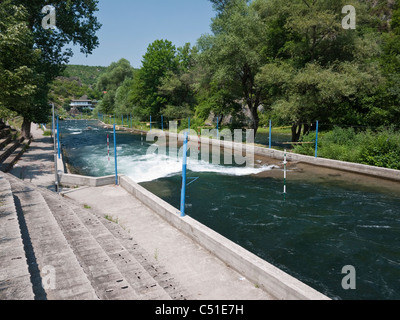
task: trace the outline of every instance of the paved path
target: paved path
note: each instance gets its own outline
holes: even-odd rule
[[[10,172],[12,174],[18,178],[32,183],[37,186],[54,190],[54,182],[55,178],[54,167],[54,149],[52,139],[51,137],[44,137],[43,132],[36,124],[32,124],[31,131],[33,139],[29,149],[25,152],[21,158]]]
[[[91,188],[87,187],[67,192],[66,196],[77,201],[81,204],[90,206],[95,212],[116,221],[130,233],[139,246],[145,250],[150,257],[157,260],[189,294],[189,300],[270,300],[274,298],[245,279],[238,273],[229,267],[220,260],[158,216],[158,215],[121,187],[113,186],[107,186],[98,188]]]

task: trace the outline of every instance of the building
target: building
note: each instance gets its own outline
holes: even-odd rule
[[[92,111],[94,110],[95,102],[91,100],[90,101],[86,95],[84,95],[78,100],[72,100],[70,104],[71,109],[74,110],[74,109],[79,111],[79,112],[83,113],[87,111]]]

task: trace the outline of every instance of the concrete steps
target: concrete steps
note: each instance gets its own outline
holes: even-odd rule
[[[51,211],[41,194],[31,186],[11,176],[6,176],[10,183],[21,227],[25,248],[25,252],[29,265],[33,290],[36,300],[78,300],[85,299],[93,300],[98,298],[75,256]],[[46,282],[48,286],[43,286],[43,280],[47,280],[47,276],[54,276],[54,278],[48,278],[50,282]]]
[[[18,140],[13,140],[12,142],[8,143],[0,153],[0,162],[2,163],[20,146],[22,141]]]
[[[50,190],[38,188],[29,183],[24,182],[11,175],[0,172],[0,201],[6,201],[4,207],[0,206],[1,210],[8,213],[0,215],[0,299],[73,300],[175,300],[184,299],[188,296],[183,292],[179,291],[179,287],[163,268],[150,263],[148,258],[134,242],[133,238],[118,225],[107,220],[69,200],[51,192]],[[6,223],[1,222],[5,219],[12,219]]]
[[[140,300],[171,300],[171,298],[163,288],[151,276],[136,259],[105,226],[109,221],[99,218],[88,210],[70,201],[68,201],[46,190],[42,190],[41,192],[48,203],[56,210],[59,208],[59,212],[66,211],[74,212],[79,221],[76,219],[74,220],[75,226],[79,225],[83,230],[85,227],[104,252],[107,258],[106,264],[113,263],[121,274],[114,279],[119,279],[118,285],[114,289],[117,293],[120,287],[129,287],[133,289],[136,295],[135,299]],[[123,284],[126,280],[127,285]]]
[[[73,209],[49,195],[44,195],[45,199],[51,209],[74,252],[82,267],[100,299],[105,300],[114,300],[118,299],[131,300],[137,300],[138,296],[110,258],[89,231],[76,214]]]
[[[161,287],[168,295],[173,300],[182,300],[189,299],[189,295],[175,279],[166,271],[164,267],[154,262],[154,259],[150,259],[147,253],[139,247],[139,246],[134,240],[131,234],[116,223],[108,220],[92,212],[92,215],[95,214],[99,220],[119,242],[138,262],[147,272],[153,280],[157,282],[159,287]],[[74,205],[76,205],[74,201],[68,200]]]
[[[20,139],[22,140],[16,142],[11,149],[14,151],[10,154],[8,156],[2,163],[0,167],[0,170],[4,172],[8,172],[12,169],[15,164],[21,157],[30,145],[31,141],[30,140],[27,144],[23,143],[23,139]]]
[[[22,237],[10,184],[4,177],[0,176],[0,300],[34,300],[34,295],[33,290],[31,285],[30,274],[24,248]]]
[[[5,138],[1,138],[0,141],[0,150],[2,150],[12,141],[12,137],[11,135],[7,135]]]
[[[23,138],[16,139],[17,132],[8,127],[6,127],[1,129],[0,134],[0,170],[4,172],[8,172],[12,169],[14,165],[20,158],[29,146],[31,142],[31,140],[24,142]]]

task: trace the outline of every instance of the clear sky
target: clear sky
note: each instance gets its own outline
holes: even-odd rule
[[[183,46],[187,41],[194,45],[201,34],[210,33],[211,18],[215,16],[211,3],[207,0],[99,0],[99,10],[96,15],[103,26],[97,33],[101,45],[88,57],[80,53],[79,48],[74,48],[74,57],[70,59],[70,64],[75,64],[95,66],[107,66],[122,58],[128,59],[133,67],[140,68],[143,55],[147,52],[147,46],[157,39],[165,39],[171,41],[176,47]]]

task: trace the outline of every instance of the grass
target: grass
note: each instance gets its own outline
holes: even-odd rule
[[[113,217],[109,215],[105,215],[104,218],[109,221],[113,223],[119,224],[119,220],[118,219],[114,219]]]
[[[85,204],[84,207],[86,209],[91,209],[91,206]]]
[[[158,249],[155,249],[154,257],[157,262],[158,260],[159,254]]]

